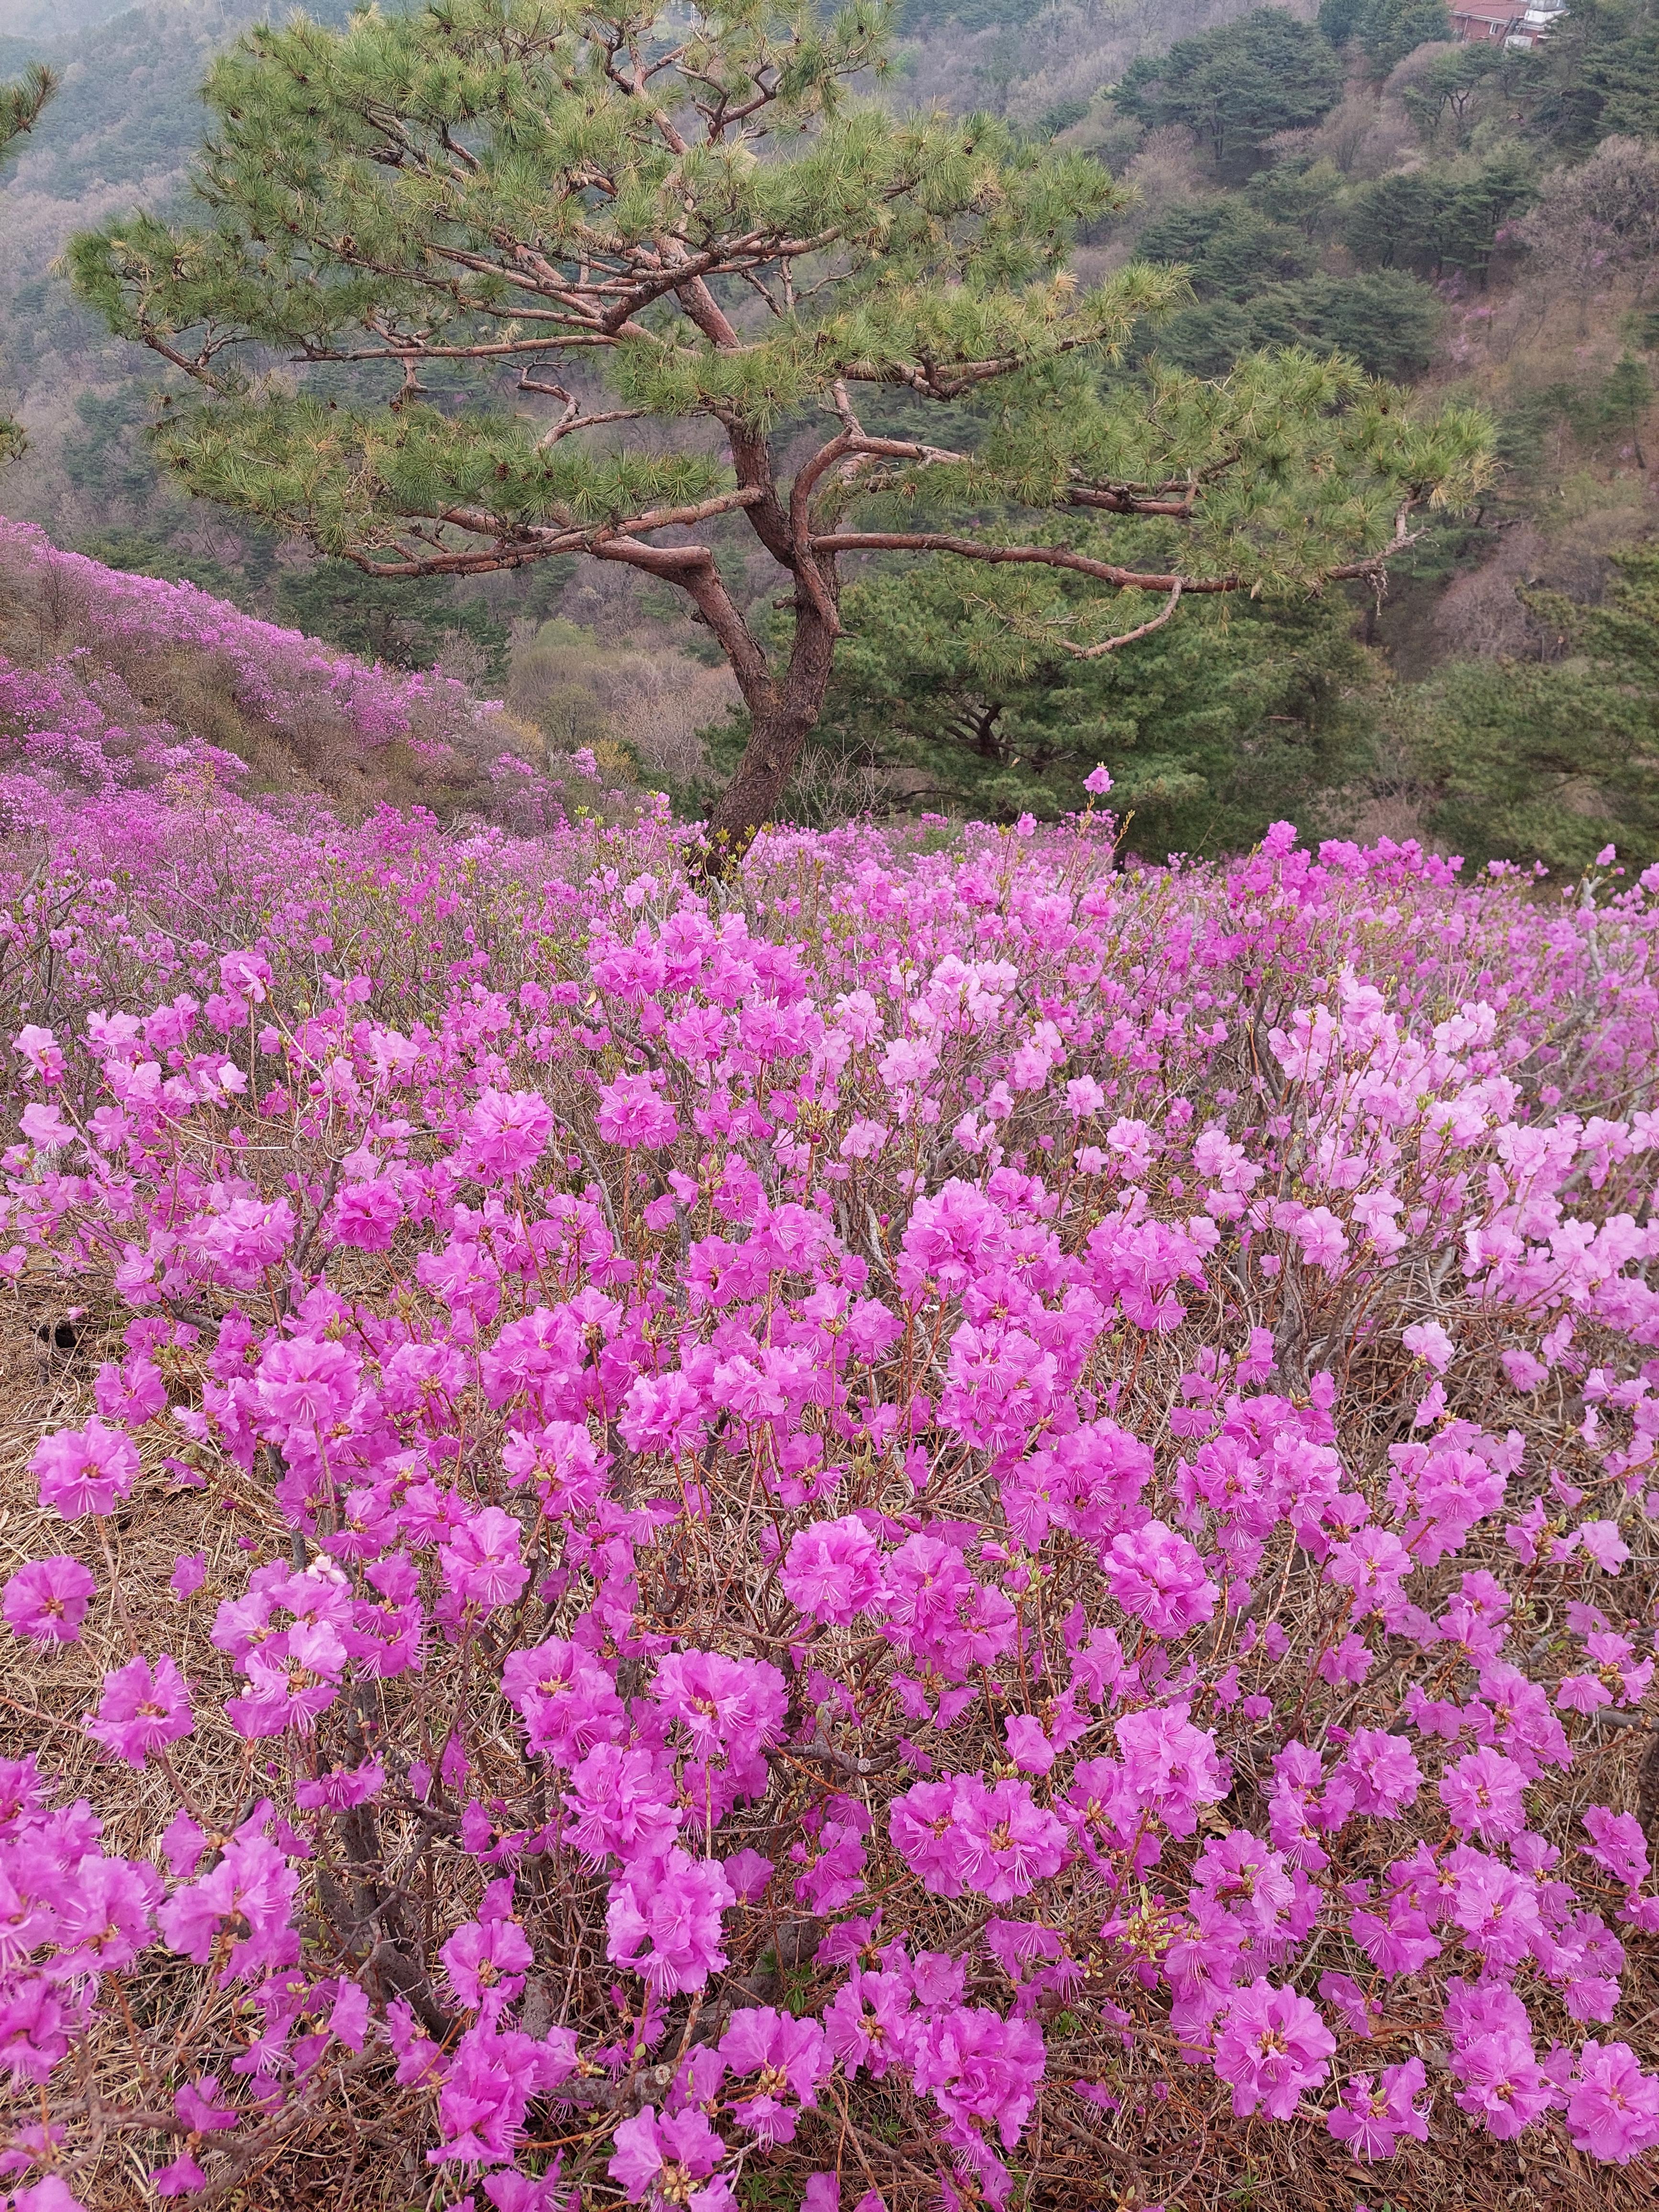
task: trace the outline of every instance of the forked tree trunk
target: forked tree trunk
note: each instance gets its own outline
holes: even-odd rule
[[[805,744],[820,717],[832,669],[835,637],[828,624],[809,606],[796,610],[796,629],[785,675],[748,697],[751,731],[739,764],[715,805],[708,822],[704,866],[716,875],[736,864],[759,830],[778,820],[789,780]]]

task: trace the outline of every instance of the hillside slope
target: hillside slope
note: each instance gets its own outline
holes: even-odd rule
[[[69,821],[87,801],[151,790],[222,789],[289,810],[316,804],[349,821],[384,805],[539,830],[572,813],[637,813],[637,798],[605,792],[592,753],[579,749],[549,761],[540,733],[440,671],[409,673],[355,659],[296,631],[260,621],[190,585],[127,574],[56,548],[33,526],[0,520],[0,831],[32,834]]]

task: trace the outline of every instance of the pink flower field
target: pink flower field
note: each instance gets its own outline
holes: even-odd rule
[[[519,776],[520,824],[258,799],[200,741],[133,725],[90,678],[5,664],[0,970],[9,1078],[0,1236],[9,1351],[0,1729],[0,2057],[12,2081],[0,2182],[15,2212],[185,2205],[932,2212],[1254,2203],[1639,2205],[1659,2183],[1659,1765],[1651,1687],[1659,1583],[1659,881],[1465,873],[1413,848],[1304,849],[1288,824],[1231,867],[1121,867],[1107,793],[1068,824],[769,834],[726,883],[696,880],[665,810],[607,827]],[[197,620],[270,721],[309,684],[372,744],[430,702],[175,586],[143,586],[143,622]]]

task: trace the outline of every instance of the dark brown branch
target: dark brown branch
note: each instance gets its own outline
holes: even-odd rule
[[[994,545],[939,532],[839,532],[813,538],[814,552],[894,551],[944,552],[993,564],[1034,564],[1057,568],[1087,575],[1119,588],[1169,592],[1179,584],[1184,593],[1218,593],[1240,589],[1244,580],[1237,574],[1215,579],[1186,579],[1171,573],[1141,572],[1096,560],[1060,547]]]
[[[1178,578],[1171,586],[1164,605],[1157,615],[1131,630],[1089,647],[1077,646],[1065,636],[1056,623],[1015,623],[1022,634],[1028,634],[1080,660],[1095,660],[1156,632],[1173,618],[1187,586]],[[999,611],[988,602],[975,602],[987,605],[989,611]]]
[[[655,547],[638,543],[638,533],[694,526],[720,514],[747,508],[761,495],[756,490],[740,487],[690,506],[654,510],[624,521],[557,529],[532,529],[511,538],[502,536],[494,518],[466,510],[450,509],[437,519],[480,536],[495,532],[495,542],[485,550],[414,555],[401,562],[380,561],[368,554],[345,556],[367,574],[389,577],[489,573],[518,568],[565,552],[582,552],[665,571],[713,560],[707,548],[697,546]]]

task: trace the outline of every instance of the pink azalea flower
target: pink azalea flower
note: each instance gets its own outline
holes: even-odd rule
[[[1319,2087],[1325,2078],[1336,2042],[1316,2006],[1291,1989],[1276,1987],[1262,1977],[1231,1997],[1217,2038],[1213,2063],[1217,2075],[1231,2085],[1234,2114],[1243,2118],[1261,2109],[1274,2118],[1289,2120],[1304,2094]]]
[[[609,1959],[641,1973],[653,1992],[665,1996],[704,1986],[710,1971],[726,1966],[726,1955],[721,1946],[721,1914],[736,1899],[733,1892],[717,1861],[696,1861],[676,1844],[662,1860],[625,1868],[612,1884],[607,1923]]]
[[[553,1133],[553,1115],[541,1094],[532,1090],[508,1092],[486,1088],[469,1114],[462,1156],[468,1169],[489,1180],[508,1178],[528,1172],[539,1161]]]
[[[1465,1756],[1445,1774],[1438,1786],[1438,1794],[1455,1825],[1466,1834],[1474,1833],[1489,1840],[1503,1841],[1519,1834],[1526,1825],[1524,1795],[1528,1778],[1523,1769],[1513,1760],[1489,1747]]]
[[[1415,2057],[1401,2064],[1384,2069],[1379,2080],[1368,2072],[1353,2075],[1342,2088],[1340,2103],[1326,2117],[1328,2132],[1345,2146],[1350,2156],[1371,2160],[1392,2156],[1402,2135],[1421,2142],[1428,2139],[1427,2117],[1413,2100],[1425,2087],[1425,2062]]]
[[[199,1550],[191,1553],[181,1553],[177,1556],[168,1586],[172,1595],[181,1601],[187,1599],[203,1586],[206,1577],[206,1551]]]
[[[676,1141],[680,1131],[673,1107],[662,1098],[651,1078],[647,1075],[623,1076],[600,1088],[598,1119],[599,1133],[608,1143],[622,1146],[653,1150],[664,1149]]]
[[[96,1588],[95,1578],[85,1566],[70,1556],[59,1555],[27,1564],[9,1578],[0,1596],[0,1612],[16,1634],[43,1643],[66,1643],[77,1640],[82,1622]]]
[[[154,1664],[138,1656],[122,1668],[105,1674],[102,1696],[95,1715],[82,1721],[85,1732],[125,1761],[143,1771],[149,1755],[194,1732],[194,1724],[187,1686],[171,1656],[163,1654]]]
[[[793,1535],[780,1578],[786,1595],[798,1609],[825,1623],[845,1626],[869,1607],[882,1585],[881,1554],[875,1539],[855,1515],[836,1520],[814,1522]]]
[[[513,1602],[523,1590],[530,1572],[520,1558],[521,1530],[513,1516],[496,1507],[485,1507],[471,1516],[440,1548],[439,1556],[450,1587],[465,1603],[476,1605],[484,1615]]]
[[[61,1429],[40,1438],[29,1462],[40,1484],[40,1501],[43,1508],[54,1509],[66,1520],[89,1513],[110,1514],[118,1501],[130,1496],[139,1470],[138,1452],[129,1437],[94,1417],[78,1429]]]
[[[1590,1806],[1583,1815],[1583,1826],[1592,1839],[1586,1853],[1632,1889],[1640,1886],[1649,1877],[1650,1862],[1645,1832],[1638,1819],[1631,1814],[1614,1814],[1604,1807]]]
[[[1659,2142],[1659,2077],[1643,2073],[1631,2047],[1620,2042],[1604,2046],[1591,2039],[1584,2044],[1567,2100],[1568,2131],[1574,2146],[1599,2159],[1623,2165]]]
[[[719,2054],[733,2077],[759,2076],[757,2087],[730,2100],[734,2119],[767,2145],[794,2140],[798,2109],[816,2106],[819,2085],[830,2070],[832,2058],[817,2021],[780,2014],[769,2007],[737,2010],[719,2045]]]
[[[932,2095],[947,2118],[960,2126],[975,2118],[994,2124],[1005,2148],[1013,2148],[1036,2100],[1047,2065],[1042,2033],[1031,2020],[1007,2020],[987,2008],[957,2006],[936,2015],[921,2036],[913,2064],[916,2091]]]
[[[966,1886],[997,1903],[1027,1894],[1039,1881],[1057,1873],[1066,1859],[1065,1827],[1054,1815],[1036,1806],[1026,1783],[1004,1779],[988,1788],[975,1776],[957,1778],[952,1813],[957,1832],[957,1866]]]
[[[715,2212],[712,2192],[691,2185],[712,2174],[726,2156],[726,2147],[699,2110],[660,2117],[649,2105],[615,2130],[614,2151],[606,2171],[623,2189],[629,2203],[684,2205],[688,2212]]]
[[[525,1972],[533,1961],[533,1951],[521,1928],[512,1919],[465,1922],[440,1949],[439,1957],[458,2001],[469,2008],[509,2002],[523,1990]]]
[[[1194,1547],[1160,1522],[1153,1519],[1139,1529],[1114,1536],[1104,1564],[1109,1588],[1120,1606],[1142,1620],[1151,1634],[1160,1638],[1176,1637],[1212,1619],[1221,1590],[1207,1576]]]

